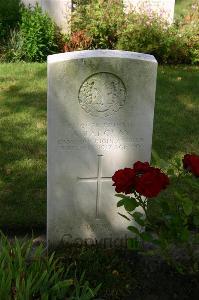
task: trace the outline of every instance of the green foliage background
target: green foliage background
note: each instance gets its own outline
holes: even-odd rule
[[[2,37],[1,47],[0,47],[2,54],[2,59],[8,61],[35,61],[45,61],[48,55],[59,52],[59,49],[61,41],[61,35],[57,27],[50,17],[45,13],[44,13],[39,5],[37,5],[33,8],[21,5],[18,12],[19,16],[18,20],[15,20],[15,26],[7,28],[7,35],[4,34],[4,40]]]
[[[7,39],[10,31],[11,30],[16,27],[17,24],[20,20],[20,0],[1,0],[0,3],[0,43],[4,42],[2,41],[6,39]]]
[[[0,4],[0,60],[5,61],[45,61],[49,54],[57,53],[67,51],[94,49],[116,49],[147,53],[154,55],[159,63],[170,64],[199,64],[199,4],[196,0],[191,0],[187,2],[180,0],[176,2],[176,18],[175,23],[170,26],[156,15],[152,17],[148,16],[144,13],[140,14],[133,12],[124,15],[123,4],[122,0],[77,0],[73,2],[74,7],[72,16],[71,29],[71,33],[67,35],[61,34],[59,30],[49,16],[41,10],[39,6],[32,8],[26,8],[19,4],[19,0],[2,0]]]
[[[141,14],[134,11],[124,15],[123,6],[120,0],[91,0],[82,5],[80,1],[73,14],[72,21],[72,34],[68,37],[66,49],[70,51],[88,49],[116,49],[147,53],[154,55],[159,63],[170,64],[197,64],[199,61],[199,3],[195,2],[186,9],[186,15],[179,17],[172,25],[168,25],[165,20],[160,18],[154,13],[151,17],[144,12]]]

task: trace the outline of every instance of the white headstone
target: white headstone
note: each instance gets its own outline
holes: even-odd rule
[[[43,10],[47,12],[54,20],[56,24],[60,27],[62,32],[65,33],[69,33],[70,31],[70,25],[72,9],[72,0],[41,0],[42,2],[42,6]]]
[[[175,4],[175,0],[123,0],[125,7],[125,9],[127,12],[133,9],[137,10],[138,11],[143,11],[149,14],[152,12],[150,11],[157,13],[160,17],[164,18],[170,23],[172,23],[174,18],[174,12]]]
[[[42,2],[42,0],[22,0],[21,2],[26,6],[30,6],[28,5],[32,6],[36,6],[35,5],[37,2],[40,6]]]
[[[49,14],[49,15],[60,28],[63,33],[69,33],[70,31],[70,25],[72,9],[72,0],[22,0],[22,1],[26,6],[30,5],[33,6],[37,3],[41,6],[43,10]]]
[[[150,161],[152,140],[157,64],[154,56],[124,51],[108,50],[70,52],[48,56],[48,196],[47,233],[49,245],[56,245],[60,242],[70,242],[83,241],[87,239],[101,241],[105,239],[123,239],[128,233],[127,228],[129,222],[118,215],[118,210],[116,206],[117,201],[111,177],[118,169],[132,166],[136,160]]]

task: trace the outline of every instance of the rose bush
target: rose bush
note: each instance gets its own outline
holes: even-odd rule
[[[190,172],[194,175],[198,177],[199,177],[199,156],[198,156],[194,154],[190,155],[192,154],[186,154],[183,159],[183,165],[186,170]]]
[[[113,182],[114,180],[115,189],[117,193],[121,193],[122,192],[126,194],[130,194],[132,191],[133,186],[135,185],[136,175],[135,171],[133,169],[129,168],[124,168],[126,169],[116,171],[112,178]]]
[[[195,154],[186,154],[181,161],[176,160],[174,164],[175,168],[167,165],[167,174],[160,169],[152,166],[147,162],[136,161],[132,167],[119,170],[112,176],[113,184],[117,193],[116,196],[120,198],[117,204],[118,207],[124,207],[128,215],[118,214],[130,221],[133,219],[133,223],[127,228],[134,234],[134,238],[129,239],[128,243],[129,247],[135,249],[135,247],[142,245],[141,241],[151,243],[154,247],[154,252],[160,254],[166,261],[174,266],[179,272],[199,272],[199,254],[196,255],[195,249],[199,243],[199,206],[197,202],[190,197],[190,192],[193,188],[199,191],[199,184],[198,180],[199,174],[199,156]],[[185,263],[175,259],[172,252],[174,248],[178,248],[182,250],[187,260]],[[149,212],[148,207],[156,209],[157,216],[154,218]],[[185,184],[191,185],[187,192],[184,186]],[[182,191],[178,188],[183,186]],[[150,201],[151,197],[155,200]],[[140,206],[142,210],[138,209]]]
[[[169,183],[169,178],[157,168],[150,168],[152,169],[148,171],[142,175],[138,181],[136,186],[136,190],[139,194],[144,196],[148,198],[151,198],[157,196],[161,191],[162,190],[166,188]]]
[[[154,197],[158,195],[163,188],[164,190],[169,183],[169,179],[168,176],[161,172],[162,171],[158,168],[151,167],[148,162],[137,161],[133,166],[133,168],[124,168],[126,169],[116,171],[112,178],[114,182],[115,189],[117,193],[122,192],[126,194],[130,194],[134,191],[138,192],[141,195],[150,198]]]

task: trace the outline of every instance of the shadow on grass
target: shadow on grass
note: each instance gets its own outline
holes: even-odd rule
[[[199,132],[199,112],[198,85],[199,75],[198,68],[184,67],[159,67],[159,70],[157,83],[156,102],[154,122],[153,145],[153,150],[155,150],[162,159],[169,160],[176,156],[182,155],[186,153],[194,152],[198,153],[199,140],[198,136]]]
[[[8,75],[7,82],[7,88],[3,89],[3,99],[0,114],[1,114],[0,129],[0,207],[1,214],[0,217],[0,223],[1,229],[12,234],[12,231],[21,232],[26,232],[32,229],[37,230],[45,230],[46,218],[46,89],[45,85],[46,75],[41,69],[39,72],[30,73],[19,78]],[[31,80],[34,81],[31,85]]]

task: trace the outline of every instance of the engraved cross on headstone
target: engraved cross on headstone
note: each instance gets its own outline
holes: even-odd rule
[[[99,219],[100,217],[100,204],[101,190],[101,186],[102,182],[112,181],[112,177],[103,177],[102,174],[102,156],[104,155],[98,155],[98,160],[97,177],[85,177],[87,178],[78,177],[78,181],[81,182],[96,182],[97,184],[96,201],[96,207],[95,211],[96,219]]]

